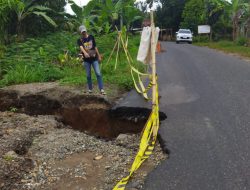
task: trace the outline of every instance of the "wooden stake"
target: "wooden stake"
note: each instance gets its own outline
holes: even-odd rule
[[[156,86],[156,66],[155,49],[155,43],[156,45],[155,38],[155,27],[154,20],[153,11],[150,12],[151,22],[151,58],[152,64],[151,62],[152,70],[152,84],[153,82],[152,89],[152,106],[154,107],[156,104],[156,89],[157,91]]]
[[[106,64],[108,64],[113,54],[116,47],[118,43],[118,40],[117,40],[111,53]]]
[[[118,57],[120,46],[120,40],[122,36],[121,37],[121,32],[118,31],[118,47],[116,56],[115,69],[115,71],[117,67]]]

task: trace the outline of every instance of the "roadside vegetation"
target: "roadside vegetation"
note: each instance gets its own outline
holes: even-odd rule
[[[78,33],[73,35],[71,32],[60,32],[52,34],[46,35],[46,37],[34,38],[29,38],[24,41],[26,42],[14,43],[6,47],[4,55],[1,59],[1,76],[0,85],[3,86],[15,84],[37,82],[59,81],[63,84],[69,84],[82,85],[86,83],[86,79],[84,70],[82,64],[77,56],[79,51],[76,45],[76,41],[79,37]],[[128,89],[132,87],[132,80],[130,76],[130,69],[123,52],[121,50],[118,59],[118,66],[116,70],[114,69],[115,63],[115,55],[113,55],[111,61],[107,64],[108,57],[109,57],[117,38],[117,32],[107,34],[100,37],[95,37],[100,51],[103,56],[103,60],[101,64],[104,80],[105,81],[111,84],[116,84],[121,87]],[[129,36],[129,42],[130,52],[134,58],[137,52],[137,48],[139,44],[139,36]],[[142,68],[139,64],[135,66]]]
[[[221,50],[227,53],[231,53],[239,55],[245,57],[250,58],[250,39],[245,37],[240,37],[235,41],[223,39],[221,40],[211,40],[210,41],[209,36],[197,36],[193,38],[193,40],[194,44],[198,46],[204,46],[215,49]]]
[[[250,8],[250,4],[249,0],[190,0],[186,1],[180,0],[158,0],[162,3],[162,7],[159,6],[156,11],[157,20],[157,24],[163,28],[170,29],[173,33],[180,28],[188,28],[192,30],[196,36],[198,32],[198,25],[210,25],[212,29],[212,37],[214,41],[223,40],[231,40],[235,41],[239,38],[244,37],[249,37]]]
[[[156,12],[157,20],[157,24],[163,28],[167,29],[167,35],[171,36],[171,31],[173,40],[175,37],[175,32],[180,28],[186,28],[191,29],[195,36],[193,40],[194,43],[201,46],[203,45],[212,48],[223,50],[227,52],[236,53],[240,54],[240,55],[249,57],[250,47],[250,0],[192,0],[185,1],[181,0],[159,0],[163,6],[157,8]],[[198,25],[211,25],[212,33],[211,40],[209,35],[198,35]]]
[[[201,46],[205,46],[211,48],[221,50],[227,53],[230,53],[237,54],[244,57],[250,58],[250,48],[246,46],[241,45],[241,43],[235,43],[231,41],[220,41],[218,42],[203,42],[195,43],[195,45]]]
[[[139,9],[135,7],[133,1],[91,0],[84,8],[80,7],[72,1],[68,1],[76,15],[70,15],[64,12],[65,0],[48,1],[14,0],[0,0],[0,31],[1,35],[0,40],[0,87],[15,84],[37,82],[59,81],[62,84],[68,84],[81,85],[86,84],[85,72],[81,62],[78,57],[79,51],[76,42],[79,37],[78,30],[79,25],[83,24],[87,26],[89,33],[95,35],[98,48],[103,58],[101,66],[104,82],[110,84],[114,84],[124,89],[130,89],[134,85],[130,75],[130,69],[123,51],[119,51],[117,68],[115,70],[116,52],[107,65],[107,62],[118,36],[116,27],[125,31],[123,36],[124,40],[128,37],[128,43],[129,51],[135,60],[137,49],[139,45],[139,36],[130,34],[128,31],[137,24],[142,22],[144,15]],[[135,66],[143,71],[143,66],[139,64],[135,61]]]
[[[88,28],[88,32],[95,35],[98,46],[103,57],[101,65],[103,75],[105,83],[114,84],[126,89],[130,89],[132,85],[129,69],[124,52],[120,51],[118,58],[118,68],[114,70],[115,60],[115,54],[108,65],[106,62],[114,46],[117,36],[117,29],[127,31],[123,38],[129,37],[129,50],[135,60],[140,37],[132,33],[132,28],[140,28],[144,19],[148,18],[147,8],[152,6],[155,1],[162,5],[156,9],[156,24],[162,28],[168,29],[167,36],[171,30],[172,34],[180,28],[190,28],[195,34],[194,42],[198,45],[203,45],[223,50],[229,52],[238,53],[249,58],[250,9],[249,0],[191,0],[187,1],[179,0],[148,0],[145,2],[136,2],[133,0],[91,0],[86,6],[80,7],[71,0],[0,0],[0,87],[8,85],[24,83],[37,82],[59,81],[62,84],[70,84],[81,85],[86,84],[85,73],[80,62],[77,57],[79,51],[76,45],[76,41],[79,36],[77,32],[79,25],[84,24]],[[197,36],[197,26],[207,24],[212,27],[212,43],[208,36]],[[76,15],[70,15],[65,12],[64,7],[68,2]],[[143,66],[135,62],[136,67],[143,70]]]

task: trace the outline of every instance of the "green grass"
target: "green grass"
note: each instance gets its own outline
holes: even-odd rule
[[[10,107],[9,110],[11,112],[17,112],[19,110],[15,107]]]
[[[242,46],[238,45],[235,43],[231,41],[221,41],[217,42],[211,42],[195,43],[195,45],[201,46],[205,46],[211,48],[221,50],[227,53],[234,53],[239,55],[242,56],[250,58],[250,47]]]
[[[24,62],[19,62],[19,64],[10,65],[3,78],[0,82],[0,84],[4,86],[14,84],[26,83],[33,82],[41,82],[54,81],[63,77],[66,74],[58,67],[53,67],[52,65],[46,64],[47,65],[39,64],[35,65],[23,63]]]
[[[14,43],[6,47],[5,52],[1,55],[0,64],[0,87],[17,84],[36,82],[41,82],[58,81],[62,84],[79,85],[86,85],[86,76],[85,71],[81,63],[77,59],[77,55],[79,51],[76,42],[79,37],[79,35],[66,32],[59,32],[35,39],[31,38],[21,43]],[[114,70],[115,62],[115,53],[112,57],[111,61],[107,64],[108,58],[114,46],[117,36],[116,32],[107,35],[96,37],[97,46],[104,59],[101,64],[101,67],[104,83],[114,84],[126,89],[129,89],[133,87],[133,83],[131,78],[128,64],[124,52],[120,51],[117,68],[118,69]],[[135,61],[135,59],[139,45],[140,37],[138,36],[129,36],[129,50]],[[143,65],[136,62],[133,65],[141,70],[145,69]],[[97,81],[93,72],[93,79],[95,83]]]
[[[15,159],[11,156],[9,155],[4,155],[3,158],[5,161],[11,161]]]

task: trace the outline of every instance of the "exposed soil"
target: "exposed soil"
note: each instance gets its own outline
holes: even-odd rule
[[[110,98],[104,97],[97,94],[89,95],[84,93],[76,87],[71,87],[61,86],[56,83],[36,83],[38,84],[20,85],[5,88],[0,90],[0,189],[7,190],[23,190],[32,189],[36,190],[45,189],[58,189],[62,190],[66,189],[79,190],[109,190],[113,188],[117,181],[126,175],[138,150],[140,138],[140,132],[145,121],[138,119],[123,120],[112,117],[109,110],[115,102],[122,94],[117,89],[113,89]],[[154,167],[168,156],[161,151],[159,143],[157,143],[154,153],[142,166],[129,183],[126,189],[141,189],[145,177]]]

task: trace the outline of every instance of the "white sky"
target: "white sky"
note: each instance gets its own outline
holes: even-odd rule
[[[82,6],[86,5],[90,0],[73,0],[77,5]],[[65,11],[70,14],[74,14],[69,4],[68,3],[65,7]],[[138,1],[147,1],[145,0],[135,0]],[[153,8],[155,7],[154,5]]]
[[[87,4],[90,0],[73,0],[76,4],[82,7],[83,6]],[[68,3],[65,7],[65,11],[70,14],[74,14],[69,4]]]

